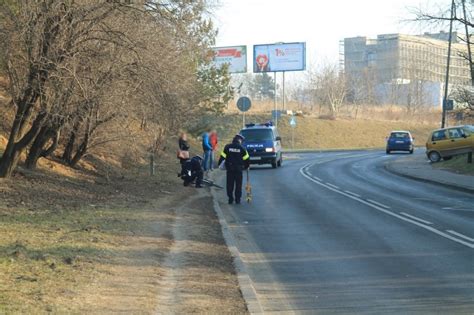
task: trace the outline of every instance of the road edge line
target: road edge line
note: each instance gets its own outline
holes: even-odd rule
[[[248,310],[250,314],[263,314],[263,309],[257,297],[256,291],[253,285],[247,270],[242,260],[234,238],[227,223],[217,198],[215,189],[211,187],[211,193],[213,201],[213,207],[219,221],[224,239],[233,259],[234,266],[237,276],[239,287]]]

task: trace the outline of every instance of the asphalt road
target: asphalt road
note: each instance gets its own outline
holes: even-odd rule
[[[474,314],[474,195],[393,175],[384,169],[384,163],[392,159],[403,158],[404,154],[387,156],[381,151],[352,151],[288,156],[282,168],[252,167],[251,174],[253,203],[228,206],[223,192],[219,201],[226,220],[264,312],[304,313],[411,314]]]

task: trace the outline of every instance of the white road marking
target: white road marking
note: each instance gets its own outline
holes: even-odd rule
[[[358,197],[359,197],[360,199],[361,195],[354,193],[350,191],[345,190],[344,192],[353,196]]]
[[[314,176],[312,176],[313,178],[319,181],[322,181],[322,179],[318,177]]]
[[[400,212],[400,214],[401,214],[408,217],[421,222],[429,225],[432,225],[433,223],[417,217],[406,213],[404,212]]]
[[[448,230],[447,231],[447,232],[457,236],[461,238],[465,239],[469,241],[474,242],[474,239],[466,236],[460,233],[454,232],[456,231]]]
[[[309,180],[332,191],[345,196],[386,214],[399,219],[406,222],[413,224],[431,232],[440,236],[458,243],[468,247],[474,249],[474,243],[469,243],[461,239],[456,238],[450,235],[436,229],[427,225],[421,223],[400,215],[364,200],[358,197],[353,196],[344,192],[331,187],[323,183],[316,180],[309,175],[302,171],[304,167],[300,169],[300,173]],[[312,163],[305,165],[305,167],[309,167]]]
[[[371,199],[368,199],[366,200],[378,206],[388,209],[390,209],[390,207],[381,203],[378,202]]]
[[[337,189],[341,189],[339,187],[330,183],[327,183],[325,184],[331,187]],[[315,178],[314,176],[313,178]]]

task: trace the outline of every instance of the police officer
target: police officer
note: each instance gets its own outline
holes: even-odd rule
[[[189,186],[195,180],[195,188],[202,188],[203,174],[202,164],[203,160],[201,156],[194,156],[194,157],[185,161],[182,165],[182,170],[180,176],[184,180],[183,186]]]
[[[225,159],[225,165],[227,172],[227,192],[229,205],[234,202],[234,195],[236,204],[240,204],[242,193],[243,170],[249,168],[249,155],[245,148],[241,145],[244,137],[240,135],[235,135],[231,144],[227,144],[221,154],[219,161],[219,166]]]

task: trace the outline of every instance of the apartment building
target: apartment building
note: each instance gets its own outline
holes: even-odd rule
[[[374,39],[364,37],[344,38],[344,71],[350,82],[355,82],[361,78],[369,75],[374,92],[377,103],[390,103],[403,104],[417,100],[427,105],[439,106],[442,102],[442,91],[446,72],[448,44],[448,33],[442,32],[433,34],[427,33],[420,35],[388,34],[379,35]],[[450,68],[450,87],[470,84],[470,75],[469,66],[463,55],[467,54],[467,46],[459,40],[458,35],[455,31],[453,35]],[[414,97],[412,90],[420,91],[424,94],[422,102],[420,96]]]

